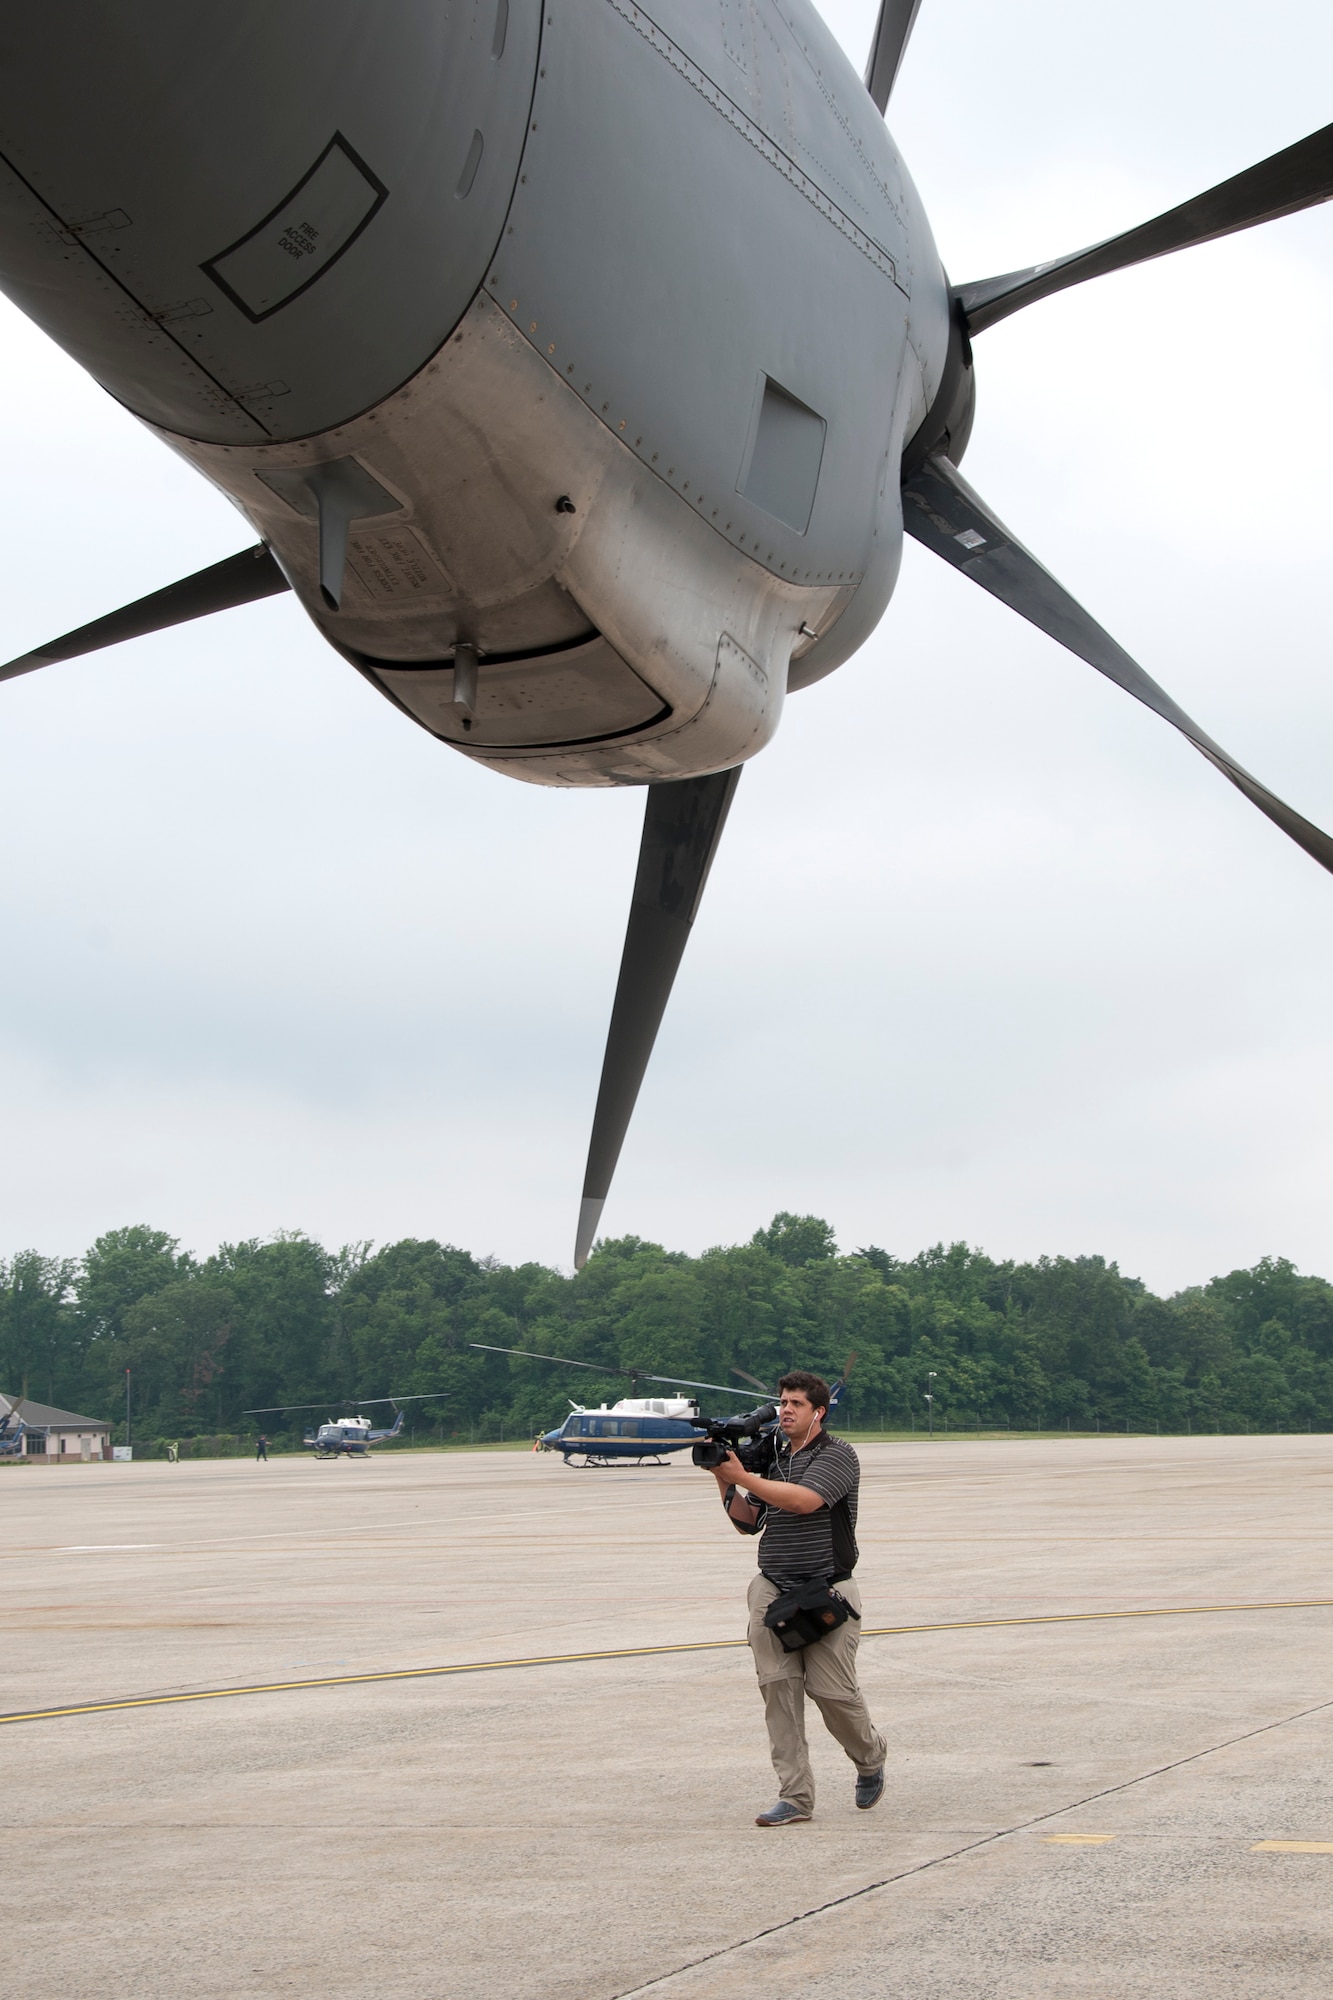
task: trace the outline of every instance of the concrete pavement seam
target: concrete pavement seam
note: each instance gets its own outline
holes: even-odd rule
[[[610,1996],[608,2000],[638,2000],[638,1996],[662,1988],[686,1974],[876,1892],[1054,1820],[1274,1730],[1333,1708],[1331,1699],[1240,1734],[1093,1793],[1060,1808],[991,1833],[810,1908],[635,1986]]]

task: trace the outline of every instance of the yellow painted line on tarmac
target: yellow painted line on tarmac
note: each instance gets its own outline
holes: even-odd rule
[[[1333,1854],[1333,1841],[1291,1841],[1271,1840],[1258,1843],[1251,1847],[1250,1852],[1299,1853],[1312,1853]]]
[[[893,1636],[912,1633],[1115,1620],[1272,1611],[1303,1608],[1333,1608],[1333,1598],[1177,1607],[1158,1607],[1012,1617],[864,1629],[862,1637]]]
[[[1062,1833],[1043,1837],[1045,1844],[1054,1844],[1076,1846],[1099,1846],[1114,1841],[1117,1836],[1113,1834],[1089,1833]]]
[[[677,1655],[746,1648],[749,1640],[740,1638],[529,1656],[255,1684],[82,1703],[0,1714],[0,1725],[13,1724],[257,1695],[562,1665]],[[1333,1607],[1333,1598],[1035,1615],[867,1628],[862,1637],[905,1636],[930,1633],[1120,1620]]]
[[[479,1661],[411,1669],[380,1671],[146,1696],[0,1715],[0,1725],[226,1698],[537,1667],[738,1648],[749,1644],[742,1639],[581,1652]]]

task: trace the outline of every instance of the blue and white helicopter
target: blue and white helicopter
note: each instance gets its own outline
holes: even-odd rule
[[[329,1419],[308,1430],[303,1437],[303,1446],[312,1451],[317,1459],[369,1457],[370,1446],[398,1436],[403,1428],[404,1412],[400,1405],[413,1400],[442,1400],[438,1394],[428,1395],[358,1399],[350,1404],[351,1414]],[[373,1428],[370,1419],[359,1413],[364,1409],[387,1403],[396,1411],[394,1424],[388,1428]],[[283,1414],[312,1409],[331,1409],[334,1403],[294,1406],[273,1406],[261,1409],[247,1410],[245,1414]]]
[[[731,1371],[751,1386],[746,1389],[669,1377],[634,1368],[623,1368],[471,1342],[472,1348],[584,1369],[604,1377],[621,1375],[630,1381],[630,1396],[592,1409],[575,1403],[561,1425],[537,1436],[532,1449],[558,1451],[566,1465],[596,1470],[626,1464],[666,1465],[668,1455],[699,1445],[707,1432],[695,1397],[641,1397],[635,1394],[640,1382],[747,1397],[757,1388],[767,1400],[776,1402],[776,1393],[738,1367]],[[837,1403],[851,1365],[851,1359],[831,1394],[830,1409]]]

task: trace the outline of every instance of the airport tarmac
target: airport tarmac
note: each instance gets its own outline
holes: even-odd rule
[[[722,1520],[712,1480],[689,1467],[583,1473],[529,1452],[382,1454],[366,1463],[277,1461],[0,1468],[4,1658],[0,1708],[8,1713],[554,1655],[583,1656],[545,1664],[117,1708],[4,1724],[0,1845],[5,1973],[26,1996],[268,1996],[332,1986],[417,2000],[721,2000],[779,1992],[822,2000],[1325,2000],[1333,1981],[1333,1438],[1290,1436],[863,1445],[860,1572],[868,1635],[861,1646],[862,1682],[891,1747],[887,1796],[870,1814],[853,1809],[851,1768],[811,1714],[819,1798],[814,1822],[773,1832],[752,1823],[775,1794],[741,1613],[755,1550]]]

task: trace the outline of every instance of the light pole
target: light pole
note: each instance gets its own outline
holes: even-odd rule
[[[933,1439],[933,1390],[928,1388],[924,1398],[928,1406],[929,1434]],[[927,1383],[932,1385],[936,1377],[937,1371],[928,1371]]]

